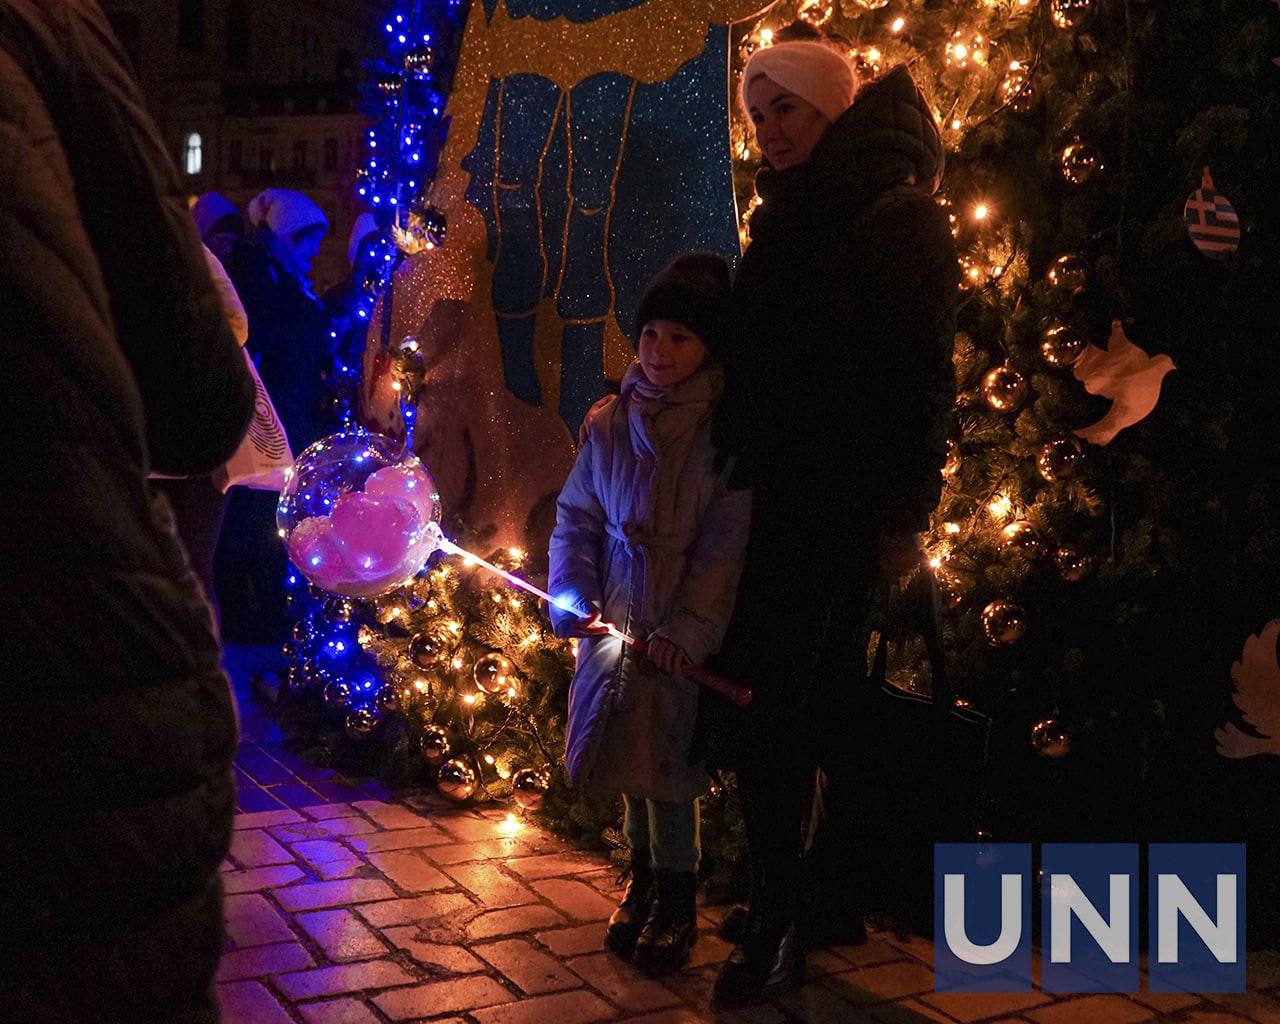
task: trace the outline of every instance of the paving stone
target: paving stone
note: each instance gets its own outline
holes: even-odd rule
[[[295,920],[316,942],[330,960],[341,961],[381,956],[386,953],[386,947],[368,928],[348,910],[340,909],[296,915]]]
[[[599,867],[602,861],[600,857],[584,853],[557,853],[512,859],[505,865],[518,874],[529,880],[537,880],[578,874]]]
[[[1208,997],[1213,1003],[1220,1004],[1234,1012],[1246,1015],[1249,1019],[1257,1024],[1280,1024],[1280,1002],[1269,996],[1259,993],[1245,993],[1243,994],[1215,994]]]
[[[229,859],[224,859],[220,864],[218,870],[219,873],[224,873],[237,870],[237,866]]]
[[[805,972],[806,980],[815,980],[825,975],[846,972],[850,969],[848,963],[826,950],[820,949],[808,952],[805,959]],[[703,943],[705,935],[699,935],[699,946]],[[720,942],[724,941],[715,937]]]
[[[625,1024],[706,1024],[711,1018],[702,1016],[687,1008],[665,1010],[639,1017],[627,1017]]]
[[[217,996],[221,1009],[221,1024],[294,1024],[293,1019],[263,985],[255,981],[242,981],[217,985]]]
[[[1151,1019],[1154,1015],[1153,1010],[1116,995],[1090,995],[1082,998],[1064,1001],[1028,1011],[1023,1015],[1040,1024],[1076,1024],[1085,1020],[1090,1024],[1130,1024]]]
[[[927,993],[919,996],[920,1001],[957,1019],[965,1022],[985,1019],[1001,1015],[1011,1015],[1052,1002],[1053,997],[1038,991],[1016,993]],[[851,977],[855,983],[859,972],[855,972]]]
[[[412,849],[379,853],[371,853],[367,855],[368,862],[402,888],[410,892],[424,892],[455,887],[454,882]]]
[[[484,841],[465,843],[447,843],[430,849],[430,857],[436,863],[443,866],[480,861],[499,863],[505,863],[513,858],[531,855],[531,849],[520,841],[513,838],[499,838]]]
[[[382,928],[419,922],[430,922],[473,910],[471,902],[460,893],[445,893],[411,898],[395,899],[356,908],[357,912],[376,928]]]
[[[672,1005],[681,1001],[676,994],[658,982],[647,977],[628,964],[605,952],[569,961],[568,966],[594,988],[615,1004],[625,1010],[634,1012],[654,1010]]]
[[[874,1024],[875,1019],[868,1014],[864,1008],[855,1007],[842,999],[829,989],[818,984],[810,983],[798,989],[783,995],[777,1001],[781,1006],[798,1017],[807,1024]]]
[[[527,906],[491,911],[479,915],[466,926],[466,935],[469,941],[475,941],[552,927],[565,924],[565,919],[559,914],[547,907],[535,904]]]
[[[391,804],[375,800],[362,800],[353,802],[353,807],[373,820],[383,829],[393,830],[424,827],[432,824],[429,820],[398,804]]]
[[[492,965],[507,979],[528,995],[538,995],[580,987],[582,983],[579,977],[548,955],[526,940],[508,940],[475,947],[474,952]]]
[[[505,816],[497,821],[478,816],[466,815],[454,815],[436,819],[437,823],[458,842],[481,842],[505,836],[501,829]]]
[[[537,897],[527,886],[509,876],[493,864],[463,864],[446,867],[447,874],[474,895],[486,908],[495,908],[515,906],[536,902]]]
[[[931,991],[935,985],[932,970],[914,961],[903,961],[822,977],[820,983],[851,1003],[863,1004],[898,999],[905,996]]]
[[[305,1004],[299,1008],[307,1024],[379,1024],[378,1020],[366,1004],[350,998],[345,998],[325,1002]]]
[[[359,872],[366,864],[363,860],[340,843],[333,840],[311,840],[293,844],[292,848],[322,879],[331,880],[351,877]]]
[[[284,843],[293,844],[308,840],[323,839],[327,837],[355,835],[376,832],[376,826],[365,818],[355,816],[311,821],[303,821],[292,824],[273,826],[269,830],[274,837]]]
[[[552,878],[533,882],[532,887],[537,893],[569,917],[584,921],[608,919],[616,908],[616,903],[582,882],[566,879]]]
[[[856,966],[865,966],[902,960],[905,956],[901,949],[877,938],[869,938],[867,942],[854,946],[838,946],[828,947],[828,951]]]
[[[1227,1013],[1212,1011],[1194,1011],[1188,1015],[1179,1017],[1180,1024],[1241,1024],[1241,1018]]]
[[[412,926],[385,929],[382,933],[384,937],[411,955],[415,960],[431,969],[433,973],[456,974],[467,974],[485,971],[486,965],[461,945],[428,941],[421,938],[419,928]]]
[[[239,813],[234,816],[233,828],[237,830],[250,829],[257,829],[304,821],[303,817],[295,811],[287,809],[274,810],[249,813]]]
[[[288,887],[276,891],[276,897],[287,911],[294,912],[332,907],[348,904],[394,899],[396,894],[384,881],[371,879],[352,879],[339,881],[326,881]]]
[[[873,1005],[865,1008],[865,1012],[879,1024],[922,1024],[926,1021],[934,1021],[940,1024],[953,1024],[953,1018],[915,999],[899,1002]],[[1000,1024],[1018,1024],[1018,1020],[1006,1017]]]
[[[293,859],[292,855],[264,830],[258,829],[242,829],[233,833],[230,851],[231,856],[242,868],[251,868],[290,863]]]
[[[586,991],[572,992],[528,998],[515,1002],[476,1011],[471,1015],[481,1024],[593,1024],[613,1018],[616,1014],[615,1010],[594,994]]]
[[[732,945],[717,936],[714,932],[707,931],[699,934],[698,939],[692,950],[687,967],[698,967],[708,964],[720,964],[727,960],[733,949]],[[843,961],[831,956],[830,960],[839,965],[838,970],[847,969]],[[809,955],[809,960],[813,961],[815,957],[821,958],[821,952]]]
[[[253,947],[225,952],[221,959],[216,976],[217,982],[234,981],[299,970],[313,965],[313,961],[306,948],[296,942]]]
[[[449,838],[439,830],[433,827],[402,830],[353,836],[350,840],[351,848],[362,853],[380,852],[418,847],[430,847],[449,842]]]
[[[301,812],[312,820],[325,820],[337,818],[346,818],[355,816],[356,812],[350,804],[343,802],[330,803],[300,807]]]
[[[575,927],[538,932],[534,937],[558,956],[567,957],[601,951],[604,947],[604,938],[607,922],[600,921]]]
[[[1130,994],[1131,998],[1162,1013],[1172,1013],[1198,1004],[1204,1001],[1204,997],[1195,994],[1177,993],[1166,993],[1139,992]]]
[[[283,886],[304,877],[304,872],[294,864],[286,864],[241,871],[229,872],[221,874],[222,886],[225,894],[236,894]]]
[[[379,995],[372,1000],[382,1012],[394,1021],[410,1020],[421,1017],[468,1011],[510,1001],[514,996],[494,979],[482,975],[436,982]]]
[[[247,947],[295,940],[295,935],[274,907],[260,894],[227,895],[222,904],[227,935],[236,947]]]
[[[399,965],[389,960],[377,960],[316,969],[277,976],[275,983],[288,998],[295,1001],[320,996],[335,995],[412,983],[416,980]]]

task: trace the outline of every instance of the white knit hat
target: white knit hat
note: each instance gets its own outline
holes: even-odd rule
[[[743,74],[739,99],[744,111],[748,109],[746,94],[751,83],[757,78],[765,76],[787,91],[809,102],[833,123],[852,103],[857,87],[854,71],[849,61],[833,47],[821,42],[797,40],[778,43],[756,51],[749,60]]]
[[[378,225],[373,215],[368,212],[363,212],[356,219],[350,232],[347,252],[347,256],[349,265],[355,266],[360,244],[367,235],[378,230]]]
[[[213,226],[225,217],[240,214],[237,208],[227,197],[212,191],[202,193],[191,207],[191,214],[198,228],[202,239],[206,238]]]
[[[256,227],[265,221],[274,233],[283,240],[299,231],[316,226],[328,229],[329,223],[324,213],[314,202],[301,192],[285,189],[266,189],[251,200],[248,207],[249,220]]]

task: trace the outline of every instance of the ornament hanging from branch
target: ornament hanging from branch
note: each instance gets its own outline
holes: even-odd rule
[[[1106,350],[1090,344],[1074,365],[1073,373],[1089,393],[1111,399],[1112,403],[1107,413],[1096,424],[1074,431],[1076,435],[1089,442],[1102,446],[1109,444],[1120,431],[1139,422],[1153,411],[1159,399],[1162,382],[1166,374],[1176,368],[1171,358],[1164,354],[1150,356],[1126,337],[1121,322],[1117,319],[1113,323]]]
[[[1209,169],[1205,167],[1202,171],[1201,186],[1190,194],[1184,206],[1184,219],[1191,241],[1202,254],[1211,258],[1224,258],[1238,251],[1241,235],[1238,216],[1230,202],[1216,191]]]
[[[1280,756],[1280,651],[1276,650],[1280,636],[1280,618],[1267,623],[1260,634],[1251,636],[1246,640],[1239,660],[1232,666],[1231,675],[1234,685],[1234,703],[1240,714],[1244,728],[1230,722],[1215,730],[1218,754],[1224,757],[1238,759],[1267,754]]]

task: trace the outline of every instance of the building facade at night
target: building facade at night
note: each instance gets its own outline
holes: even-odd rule
[[[134,65],[150,106],[192,196],[215,189],[243,207],[258,192],[267,187],[293,188],[308,194],[327,214],[332,228],[315,263],[314,279],[318,292],[346,276],[346,238],[361,209],[352,191],[368,120],[355,109],[362,60],[382,53],[381,27],[387,3],[374,0],[293,0],[268,4],[232,0],[100,0]]]

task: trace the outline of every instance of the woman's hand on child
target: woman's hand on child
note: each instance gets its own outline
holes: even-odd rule
[[[670,674],[684,674],[693,664],[684,651],[677,645],[669,640],[661,638],[652,638],[647,642],[645,654],[653,664],[661,670]]]
[[[579,446],[586,445],[589,424],[596,415],[605,410],[617,400],[617,396],[609,393],[597,401],[590,407],[579,428],[578,437]]]

